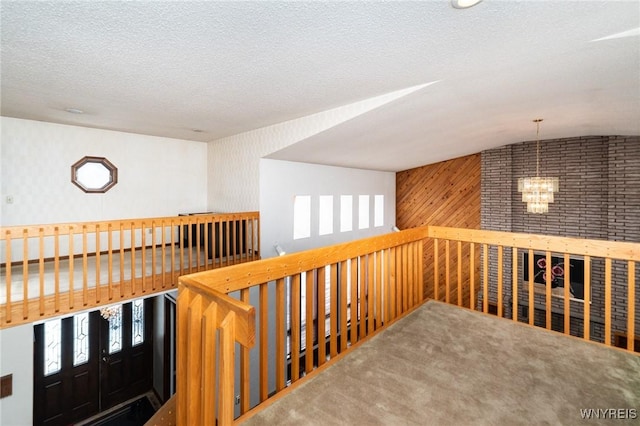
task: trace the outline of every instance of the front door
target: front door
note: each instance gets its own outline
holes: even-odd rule
[[[132,397],[150,390],[152,386],[152,316],[153,299],[141,299],[122,305],[118,305],[107,310],[81,313],[67,318],[50,320],[34,327],[34,425],[66,425],[92,416]]]
[[[98,336],[100,316],[98,312],[78,314],[73,317],[52,320],[34,327],[35,337],[34,360],[34,425],[67,425],[74,421],[91,416],[99,411],[98,375],[99,370],[98,357],[98,346],[92,342],[92,336]]]
[[[139,299],[130,303],[116,307],[107,321],[101,321],[101,362],[100,381],[101,409],[105,410],[151,389],[153,373],[152,366],[153,359],[152,336],[152,320],[153,299],[144,300]]]

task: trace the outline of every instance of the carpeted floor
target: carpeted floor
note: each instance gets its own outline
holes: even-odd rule
[[[640,420],[640,357],[559,334],[431,301],[360,346],[321,373],[301,382],[293,391],[247,419],[247,425],[460,425],[603,424],[639,424]],[[591,421],[582,418],[591,415]]]

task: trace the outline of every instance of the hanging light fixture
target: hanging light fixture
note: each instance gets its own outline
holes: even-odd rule
[[[108,306],[100,308],[100,314],[105,320],[109,320],[113,317],[120,315],[121,311],[121,305],[110,305],[112,306]]]
[[[522,201],[527,203],[527,212],[540,214],[548,212],[548,204],[554,202],[554,193],[558,191],[559,185],[557,177],[540,177],[539,168],[540,159],[539,158],[539,146],[540,148],[539,133],[540,123],[544,119],[536,119],[532,121],[535,122],[537,127],[536,142],[536,177],[524,177],[518,179],[518,191],[522,193]]]

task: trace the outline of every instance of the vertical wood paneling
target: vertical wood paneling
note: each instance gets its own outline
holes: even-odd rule
[[[396,224],[401,230],[420,226],[433,225],[463,228],[480,229],[480,206],[481,158],[480,153],[396,173]],[[436,280],[445,284],[445,256],[436,257],[433,246],[429,243],[423,247],[424,275],[424,298],[439,298],[435,284]],[[479,280],[480,251],[471,252],[465,244],[458,262],[462,262],[462,294],[458,296],[464,301],[465,306],[469,300],[469,306],[474,305],[478,297],[470,292],[472,274],[475,280]],[[452,268],[448,272],[452,275],[448,279],[457,281],[458,269]],[[438,267],[434,273],[434,261],[439,261]],[[473,286],[479,289],[479,281],[475,281]],[[474,268],[475,273],[471,274],[470,267]],[[448,291],[445,296],[449,299],[450,295]],[[469,260],[473,254],[474,262]]]

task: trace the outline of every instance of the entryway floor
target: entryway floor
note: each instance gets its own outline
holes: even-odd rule
[[[83,421],[76,423],[75,426],[143,426],[150,417],[160,408],[161,404],[153,392],[148,392],[133,398]]]

